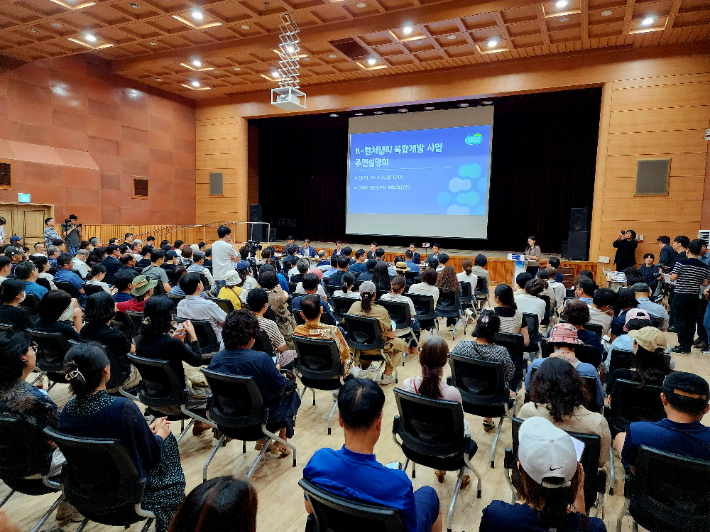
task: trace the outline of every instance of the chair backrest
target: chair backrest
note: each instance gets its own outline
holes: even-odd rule
[[[304,491],[307,499],[311,505],[320,531],[356,532],[366,530],[370,532],[405,532],[406,528],[400,511],[393,508],[390,508],[352,499],[347,499],[330,493],[304,478],[299,481],[299,485]]]
[[[600,340],[603,335],[603,329],[602,325],[594,323],[589,322],[584,325],[584,329],[595,333],[600,338]]]
[[[356,350],[367,350],[382,349],[385,343],[382,337],[382,333],[379,321],[375,317],[358,316],[346,314],[344,320],[346,332],[345,339],[349,346]]]
[[[376,291],[376,295],[375,300],[379,301],[383,295],[384,295],[390,292],[390,290],[386,289],[377,289]]]
[[[396,301],[380,300],[378,303],[387,310],[390,316],[391,320],[395,322],[396,328],[397,329],[411,328],[411,310],[408,302]]]
[[[651,319],[653,326],[659,329],[662,329],[665,321],[663,317],[656,317],[652,316]]]
[[[220,350],[220,345],[218,341],[214,330],[210,322],[205,320],[190,320],[194,327],[203,356],[215,353]],[[187,320],[185,319],[176,317],[175,321],[179,323]]]
[[[7,483],[7,479],[19,479],[36,474],[47,474],[51,461],[51,453],[47,455],[47,438],[40,429],[32,425],[24,419],[12,417],[4,413],[0,418],[0,478]]]
[[[544,318],[539,324],[546,327],[550,325],[550,320],[552,313],[552,304],[550,296],[544,295],[537,296],[545,302],[545,311]]]
[[[420,278],[420,272],[416,272],[410,270],[405,272],[405,280],[410,283],[414,284],[417,278]]]
[[[227,314],[232,313],[230,312],[234,311],[234,307],[232,301],[225,299],[215,298],[210,300],[214,302],[215,303]]]
[[[401,438],[404,445],[415,452],[429,456],[442,457],[460,453],[464,450],[464,416],[462,404],[456,401],[448,401],[426,397],[395,388],[394,392],[400,418],[397,429],[397,435]]]
[[[235,429],[241,429],[259,426],[268,420],[268,409],[265,405],[260,391],[254,379],[250,376],[225,375],[202,367],[202,369],[212,393],[208,403],[208,415],[220,428]]]
[[[48,427],[44,431],[57,445],[66,459],[66,463],[62,469],[61,484],[66,500],[80,512],[83,516],[100,523],[107,523],[101,516],[107,513],[115,514],[117,518],[127,523],[139,520],[133,509],[142,500],[146,479],[140,478],[137,468],[126,450],[118,440],[106,438],[95,438],[72,436]]]
[[[609,420],[610,424],[625,431],[631,422],[644,421],[656,422],[666,417],[661,398],[662,387],[655,385],[646,385],[642,386],[637,382],[630,381],[623,379],[617,379],[611,392],[613,399],[611,403],[610,416]]]
[[[502,405],[508,400],[508,387],[505,377],[505,369],[503,363],[499,361],[482,360],[451,354],[449,360],[452,378],[450,383],[457,388],[461,394],[465,411],[475,410],[471,407]]]
[[[342,321],[343,317],[349,310],[353,304],[356,300],[352,298],[337,296],[328,297],[331,304],[331,307],[335,316],[338,320]]]
[[[464,281],[460,283],[460,300],[463,304],[465,302],[470,303],[473,298],[473,292],[472,288],[471,283]]]
[[[120,330],[130,338],[136,337],[139,334],[132,319],[128,317],[125,313],[117,312],[114,316],[113,320],[110,322],[110,326],[115,329]]]
[[[655,449],[642,445],[638,451],[631,491],[631,512],[633,517],[635,507],[642,508],[644,513],[653,521],[654,529],[707,530],[710,517],[710,462],[687,457]],[[650,524],[641,522],[642,526],[646,527]]]
[[[565,291],[565,299],[570,299],[575,298],[575,289],[573,288],[566,288]]]
[[[635,362],[635,355],[633,352],[623,351],[617,349],[613,349],[609,355],[610,359],[609,364],[609,370],[606,375],[605,380],[606,382],[610,382],[611,377],[617,369],[629,369],[633,367]]]
[[[48,290],[52,290],[51,285],[48,279],[47,278],[39,277],[35,282],[39,285],[47,289]]]
[[[0,323],[0,332],[4,332],[11,333],[17,332],[19,330],[12,324]]]
[[[144,317],[142,312],[129,311],[125,311],[124,314],[130,319],[133,324],[134,328],[134,336],[137,336],[140,332],[140,331]]]
[[[590,364],[595,367],[597,366],[597,354],[593,346],[589,345],[583,345],[579,344],[574,347],[574,354],[580,362],[584,362],[586,364]],[[546,358],[550,356],[555,349],[555,348],[546,338],[540,339],[540,345],[542,352],[542,358]]]
[[[184,377],[177,374],[167,360],[160,360],[141,357],[128,353],[128,358],[138,371],[141,377],[137,394],[141,403],[152,408],[185,404],[187,393]]]
[[[483,276],[479,276],[477,279],[476,287],[474,292],[477,294],[487,294],[486,278]]]
[[[415,307],[416,319],[421,322],[423,320],[433,320],[436,318],[435,311],[436,306],[435,305],[433,296],[408,293],[408,296],[412,301]]]
[[[260,329],[259,336],[256,337],[254,345],[252,348],[255,351],[260,351],[265,353],[270,356],[274,356],[273,346],[268,335],[264,330]]]
[[[35,315],[37,312],[37,308],[40,301],[39,297],[35,294],[26,294],[25,299],[21,302],[19,306],[23,308],[32,315]]]
[[[173,294],[167,294],[167,298],[168,296],[174,304],[174,308],[177,309],[177,304],[178,306],[179,302],[183,300],[186,296],[179,295]]]
[[[69,349],[78,343],[67,339],[61,332],[50,332],[40,331],[33,329],[28,329],[27,332],[35,343],[37,343],[37,365],[42,371],[59,373],[63,372],[63,363],[64,357]]]
[[[78,299],[81,298],[81,294],[79,292],[74,286],[74,285],[69,282],[64,281],[64,282],[55,280],[55,286],[57,286],[57,289],[62,290],[68,293],[73,297]]]
[[[523,317],[527,325],[527,327],[530,343],[527,348],[528,351],[536,351],[539,344],[540,338],[539,325],[539,317],[537,314],[527,313],[523,313]]]
[[[104,291],[104,289],[99,285],[94,284],[82,283],[82,287],[84,290],[87,297],[95,293],[100,293]]]
[[[294,294],[297,288],[297,283],[289,281],[287,283],[289,288],[289,292],[292,294]]]
[[[300,374],[302,379],[315,380],[328,380],[339,379],[343,374],[343,364],[341,363],[340,354],[336,342],[330,339],[326,339],[308,338],[294,335],[292,338],[298,354],[297,365],[297,369]]]
[[[521,334],[517,333],[512,333],[500,332],[496,334],[495,343],[504,346],[508,351],[511,358],[515,365],[517,377],[523,374],[525,370],[525,359],[523,358],[524,340]]]
[[[446,292],[441,291],[436,305],[436,311],[454,311],[458,312],[461,308],[460,299],[460,292],[455,290],[454,291]]]

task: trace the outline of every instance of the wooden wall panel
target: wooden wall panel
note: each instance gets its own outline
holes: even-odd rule
[[[705,72],[703,73],[684,74],[668,76],[658,76],[642,78],[617,80],[611,83],[614,90],[623,88],[642,87],[686,83],[710,81],[710,73]]]
[[[705,153],[707,149],[707,143],[704,139],[704,130],[683,130],[674,132],[662,131],[657,131],[637,133],[618,133],[610,136],[609,141],[608,155],[649,155],[669,153]],[[710,107],[702,107],[706,113],[710,114]],[[662,123],[657,127],[663,127]]]
[[[683,177],[671,177],[668,184],[668,198],[673,199],[679,199],[686,198],[695,199],[703,197],[703,191],[705,187],[705,176],[697,176],[689,177],[685,176]],[[636,199],[636,177],[611,177],[607,176],[605,190],[609,197],[617,198]]]
[[[670,107],[676,105],[690,106],[707,105],[710,100],[710,82],[700,82],[696,83],[683,83],[613,90],[611,111]]]
[[[670,172],[670,176],[705,176],[706,157],[706,153],[694,153],[692,154],[674,154],[667,156],[671,158]],[[606,161],[606,177],[635,177],[636,173],[638,156],[609,156]],[[659,155],[658,158],[663,158],[663,155]]]
[[[656,131],[660,128],[664,130],[703,129],[708,128],[708,109],[701,106],[694,107],[678,107],[611,112],[611,119],[609,127],[609,133],[622,133]]]
[[[605,198],[602,217],[604,222],[620,220],[655,220],[673,222],[677,220],[688,221],[700,221],[700,213],[702,198],[694,199],[670,199],[665,197],[659,198],[638,197],[632,200],[626,199],[618,199],[608,194]]]

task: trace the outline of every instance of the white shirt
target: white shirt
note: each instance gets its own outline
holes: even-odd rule
[[[319,284],[317,290],[316,295],[318,295],[322,300],[326,300],[326,294],[321,284]],[[302,282],[298,282],[296,288],[294,292],[296,294],[305,294],[305,290],[303,289]],[[333,294],[337,296],[337,291]],[[350,296],[343,296],[346,297],[352,297]],[[358,295],[359,298],[359,292]]]
[[[336,290],[333,294],[334,297],[339,297],[357,299],[361,299],[361,296],[359,292],[347,291],[349,292],[344,292],[341,290]],[[319,286],[319,290],[323,287]],[[299,283],[299,286],[301,286],[301,283]],[[297,290],[298,292],[298,287]]]
[[[199,296],[189,295],[179,302],[176,313],[178,317],[193,320],[204,320],[209,321],[215,333],[220,345],[220,349],[224,349],[222,338],[222,325],[226,319],[226,313],[215,303]]]
[[[439,291],[438,287],[429,285],[423,282],[411,285],[408,292],[409,294],[428,295],[433,296],[435,305],[437,304],[439,296]]]
[[[589,308],[590,318],[589,323],[597,324],[602,326],[602,336],[607,335],[611,326],[612,321],[612,317],[606,314],[599,309],[595,308],[590,305]]]
[[[537,314],[539,319],[538,323],[544,319],[545,311],[545,302],[541,299],[535,296],[532,296],[526,293],[522,295],[516,295],[514,299],[519,311],[523,313]]]
[[[231,257],[237,257],[238,255],[232,244],[229,243],[222,240],[217,240],[212,246],[212,259],[213,275],[214,279],[220,281],[225,280],[228,273],[234,270],[234,266]]]
[[[562,283],[553,281],[548,282],[549,287],[553,289],[555,296],[555,304],[558,308],[562,303],[566,295],[566,288]]]
[[[89,280],[86,284],[101,286],[104,290],[105,291],[110,294],[110,288],[107,283],[99,281],[96,281],[92,279],[93,280]]]
[[[475,289],[477,284],[477,276],[472,273],[469,275],[464,271],[457,274],[457,280],[460,282],[467,282],[471,284],[471,288],[472,294]]]
[[[75,257],[72,260],[73,265],[73,269],[78,271],[81,278],[84,279],[89,275],[89,269],[86,263]]]

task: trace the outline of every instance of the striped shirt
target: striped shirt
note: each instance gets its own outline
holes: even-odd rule
[[[701,261],[697,259],[691,259],[685,258],[677,261],[671,273],[679,275],[676,281],[675,290],[675,294],[692,294],[699,295],[700,290],[704,280],[710,280],[710,272],[705,264]]]

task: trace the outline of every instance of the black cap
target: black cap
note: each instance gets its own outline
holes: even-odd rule
[[[685,412],[689,410],[696,410],[701,409],[708,404],[710,396],[710,387],[705,379],[697,375],[686,372],[675,371],[670,373],[665,379],[663,385],[663,391],[669,403],[675,408]]]

